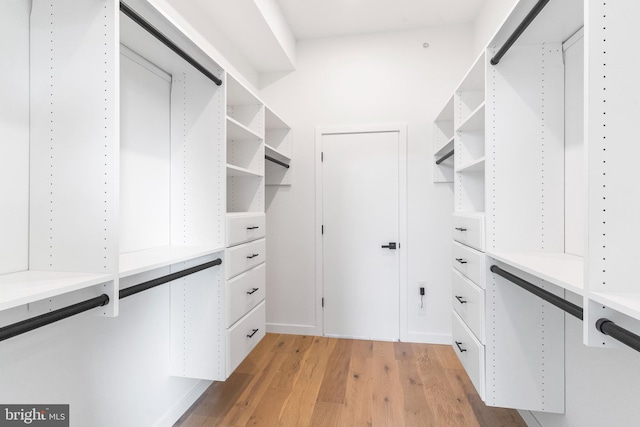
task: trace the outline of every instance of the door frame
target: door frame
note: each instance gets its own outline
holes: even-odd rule
[[[399,327],[398,335],[401,341],[407,341],[408,335],[407,278],[408,262],[407,203],[407,123],[391,123],[389,124],[371,124],[324,126],[316,128],[315,143],[315,167],[316,183],[315,187],[316,203],[315,223],[316,227],[315,237],[316,267],[316,311],[315,315],[316,329],[319,334],[324,336],[324,316],[322,302],[324,292],[322,227],[323,221],[323,172],[321,155],[322,151],[322,140],[324,135],[340,134],[398,132],[398,155],[399,163],[398,200],[399,242],[401,246],[398,251],[399,263]]]

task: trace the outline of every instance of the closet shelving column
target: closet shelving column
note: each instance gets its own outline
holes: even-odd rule
[[[225,324],[226,330],[226,376],[230,375],[240,363],[265,335],[265,266],[266,254],[264,201],[265,169],[265,106],[254,94],[229,74],[227,74],[226,111],[227,141],[227,199],[226,284],[225,288],[226,314]]]
[[[433,178],[434,182],[453,182],[454,160],[453,156],[445,157],[454,150],[454,97],[451,96],[435,120],[433,129],[434,129],[433,139],[434,151],[433,160],[434,164],[433,168]]]
[[[4,122],[0,129],[0,192],[4,197],[0,216],[0,310],[13,309],[13,319],[31,317],[60,307],[57,296],[67,294],[63,306],[105,293],[111,298],[109,304],[94,311],[111,316],[117,315],[117,199],[118,195],[117,44],[116,7],[112,1],[87,2],[76,0],[63,2],[9,2],[0,6],[0,31],[6,43],[2,43],[3,61],[11,65],[5,68],[0,90],[3,100],[0,112]]]
[[[290,166],[292,155],[292,143],[293,137],[291,128],[275,113],[267,106],[265,106],[265,155],[278,161]],[[266,159],[265,168],[265,185],[291,185],[292,181],[292,169]]]

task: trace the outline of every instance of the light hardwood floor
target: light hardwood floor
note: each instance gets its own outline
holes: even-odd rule
[[[226,382],[214,382],[203,395],[175,425],[181,427],[223,426],[228,427],[254,426],[283,427],[326,426],[350,427],[371,426],[413,427],[423,426],[444,427],[448,426],[527,427],[515,410],[485,407],[450,346],[353,340],[306,336],[268,334]]]

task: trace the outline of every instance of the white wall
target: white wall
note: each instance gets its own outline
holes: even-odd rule
[[[408,126],[408,242],[402,242],[408,253],[408,282],[409,300],[401,303],[409,308],[408,330],[399,332],[413,341],[450,342],[450,289],[451,275],[450,258],[451,238],[449,226],[453,209],[452,185],[432,183],[432,122],[473,61],[471,27],[462,26],[414,31],[303,41],[297,45],[297,70],[266,87],[261,93],[264,100],[292,126],[294,134],[293,157],[293,185],[289,187],[267,187],[268,253],[267,272],[268,288],[267,321],[273,331],[319,334],[323,331],[316,315],[315,250],[315,127],[328,125],[407,122]],[[417,316],[418,280],[427,280],[426,316]],[[428,49],[423,48],[423,42],[431,43]]]

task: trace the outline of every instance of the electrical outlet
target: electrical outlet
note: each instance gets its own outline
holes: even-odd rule
[[[427,289],[427,285],[426,281],[418,281],[417,304],[417,315],[426,315],[427,294],[426,289]]]

